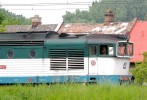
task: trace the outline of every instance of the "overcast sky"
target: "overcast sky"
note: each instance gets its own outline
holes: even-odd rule
[[[29,18],[34,16],[35,15],[40,15],[38,16],[42,17],[42,23],[45,24],[61,23],[63,19],[62,20],[62,16],[65,14],[65,10],[66,11],[74,12],[76,10],[73,8],[80,8],[82,10],[84,7],[84,10],[88,10],[88,8],[92,3],[93,1],[97,1],[95,0],[0,0],[0,1],[2,8],[4,8],[16,14],[21,14],[26,17]],[[78,3],[75,5],[73,5],[73,3]],[[26,4],[33,4],[31,5],[24,5]],[[53,3],[53,5],[50,5],[48,4]],[[46,6],[41,6],[43,5],[48,5]],[[23,4],[21,7],[20,4]],[[71,2],[72,4],[71,6],[70,4]],[[17,5],[15,4],[19,4],[19,6]],[[68,4],[69,5],[66,5],[64,4]],[[35,5],[40,5],[38,6]],[[12,5],[13,4],[15,5]],[[36,10],[37,9],[39,10]]]

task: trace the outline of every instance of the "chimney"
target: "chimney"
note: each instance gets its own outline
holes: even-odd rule
[[[32,28],[35,28],[39,25],[41,25],[41,20],[42,18],[38,16],[40,15],[35,15],[34,17],[31,17],[32,21]]]
[[[108,23],[114,22],[114,15],[111,9],[108,9],[106,12],[105,16],[104,14],[104,23],[106,24],[110,24]]]

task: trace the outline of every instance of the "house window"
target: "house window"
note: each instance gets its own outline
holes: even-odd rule
[[[12,50],[8,50],[7,56],[10,58],[12,58],[14,55],[14,51]]]

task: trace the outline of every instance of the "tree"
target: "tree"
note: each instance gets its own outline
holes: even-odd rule
[[[136,63],[135,66],[136,66],[132,71],[133,74],[135,78],[135,80],[137,83],[141,83],[141,84],[145,82],[147,83],[147,52],[144,52],[143,54],[144,58],[142,63]]]
[[[2,12],[1,11],[0,9],[0,24],[3,22],[4,18],[4,16]]]
[[[5,18],[2,12],[1,11],[0,9],[0,32],[6,31],[5,30],[5,29],[3,25],[1,25],[3,21]]]
[[[21,15],[16,15],[13,13],[9,12],[4,9],[0,9],[0,32],[4,32],[5,30],[5,26],[8,25],[27,25],[31,24],[31,20],[26,18]]]
[[[67,14],[63,16],[63,19],[65,19],[65,22],[68,23],[74,23],[75,22],[80,23],[84,22],[85,23],[90,22],[89,14],[88,11],[80,11],[78,8],[75,13],[67,12],[65,13]]]
[[[85,12],[78,10],[77,9],[75,13],[65,12],[67,13],[63,16],[64,22],[72,23],[83,22],[89,22],[102,23],[104,20],[104,15],[107,10],[107,9],[111,8],[112,10],[115,14],[115,21],[131,21],[135,18],[137,17],[137,18],[141,20],[145,20],[146,19],[147,11],[146,13],[147,8],[147,4],[146,0],[102,0],[99,2],[95,1],[95,3],[94,1],[90,7],[89,6],[89,11],[83,11]],[[81,17],[81,15],[84,15],[84,17]],[[86,12],[86,15],[83,14]],[[70,14],[70,19],[69,17]]]

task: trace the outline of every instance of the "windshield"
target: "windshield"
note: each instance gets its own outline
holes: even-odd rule
[[[133,43],[125,42],[118,42],[117,49],[117,56],[120,57],[132,57],[133,55]]]

